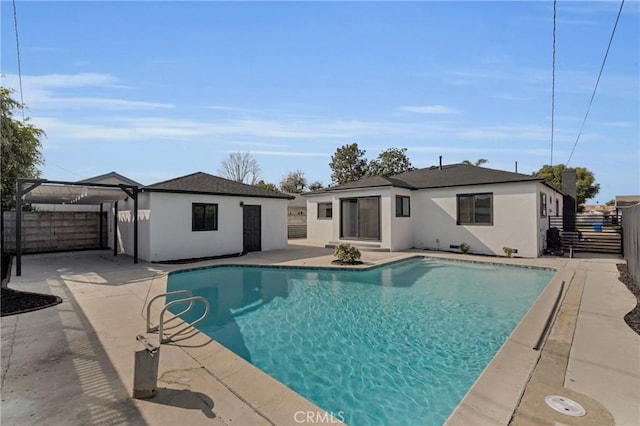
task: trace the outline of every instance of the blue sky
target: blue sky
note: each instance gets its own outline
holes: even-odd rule
[[[356,141],[370,160],[389,147],[406,147],[414,167],[434,166],[442,154],[445,164],[486,157],[489,167],[513,171],[516,160],[519,172],[530,173],[551,161],[551,68],[552,2],[108,2],[47,2],[17,1],[24,97],[32,123],[45,130],[43,178],[75,180],[115,170],[146,185],[197,171],[219,174],[221,162],[232,152],[249,151],[259,163],[264,181],[277,183],[289,172],[301,168],[309,181],[330,182],[330,158],[337,148]],[[604,203],[616,195],[640,193],[640,91],[639,78],[640,2],[626,1],[592,110],[569,165],[589,168],[602,188],[595,200]],[[553,164],[567,162],[585,114],[620,3],[559,1],[557,13],[555,138]],[[2,0],[2,85],[17,88],[16,46],[11,1]]]

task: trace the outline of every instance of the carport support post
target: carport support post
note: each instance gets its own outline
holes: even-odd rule
[[[114,206],[114,219],[113,240],[113,244],[114,256],[117,256],[117,249],[118,240],[117,236],[118,232],[117,225],[118,227],[118,201],[115,201]]]
[[[133,190],[134,212],[133,216],[134,224],[134,264],[138,264],[138,187],[134,185]]]
[[[17,179],[16,198],[16,240],[15,244],[16,256],[16,276],[21,276],[21,252],[22,230],[22,179]]]
[[[101,250],[104,246],[103,239],[103,204],[101,201],[100,205],[99,218],[99,247]]]

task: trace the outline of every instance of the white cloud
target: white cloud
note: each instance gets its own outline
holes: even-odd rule
[[[264,142],[240,142],[236,141],[231,143],[235,144],[233,145],[250,146],[267,147],[274,148],[278,147],[279,148],[285,148],[289,146],[285,144],[272,143]]]
[[[48,109],[89,109],[93,108],[100,109],[125,110],[138,109],[162,109],[173,108],[174,104],[168,103],[152,102],[124,99],[114,97],[74,96],[63,92],[82,88],[85,94],[89,88],[108,88],[115,91],[127,87],[120,84],[113,75],[101,73],[77,73],[75,74],[64,74],[26,75],[22,77],[24,101],[29,108],[35,109],[39,108]],[[3,83],[8,87],[15,89],[19,88],[18,76],[14,74],[5,74]]]
[[[426,105],[422,106],[406,106],[400,107],[401,111],[414,113],[421,114],[457,114],[461,112],[459,110],[441,105]]]
[[[423,146],[415,147],[409,146],[407,151],[410,153],[419,153],[460,154],[489,153],[500,154],[524,154],[534,156],[549,156],[549,149],[529,149],[507,148],[467,147],[437,146],[421,147]]]
[[[305,152],[296,151],[250,151],[251,155],[280,156],[305,157],[327,157],[331,156],[331,153]],[[223,151],[226,152],[234,152],[232,151]]]
[[[638,122],[624,121],[612,121],[608,122],[600,122],[597,124],[608,127],[621,128],[629,128],[638,127],[639,123]]]
[[[210,105],[205,107],[205,108],[210,109],[223,111],[234,112],[255,113],[260,112],[259,110],[255,109],[240,107],[233,106],[217,105]]]

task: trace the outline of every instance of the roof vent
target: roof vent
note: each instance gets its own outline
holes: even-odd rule
[[[439,156],[439,170],[442,170],[442,156]]]

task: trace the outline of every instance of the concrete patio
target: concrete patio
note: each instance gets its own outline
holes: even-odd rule
[[[196,333],[190,338],[162,346],[157,397],[147,400],[132,399],[134,351],[142,348],[134,337],[145,332],[145,301],[165,291],[167,274],[173,270],[217,264],[256,264],[330,266],[332,250],[296,242],[287,249],[185,265],[133,264],[131,258],[101,251],[24,256],[22,277],[11,276],[10,288],[62,296],[64,303],[43,310],[2,318],[2,425],[46,424],[51,425],[117,424],[182,425],[214,424],[281,425],[333,423],[338,420],[324,415],[324,411],[200,333]],[[623,316],[635,306],[635,298],[617,278],[617,259],[600,257],[521,259],[492,258],[417,251],[397,253],[363,252],[364,267],[417,255],[467,259],[558,268],[559,272],[543,294],[450,418],[449,424],[640,424],[640,337],[624,323]],[[588,414],[581,418],[565,416],[546,407],[541,398],[549,392],[562,392],[584,405]],[[563,280],[567,282],[556,322],[541,353],[531,349],[548,315],[558,283]],[[157,335],[148,334],[149,341],[157,341]]]

